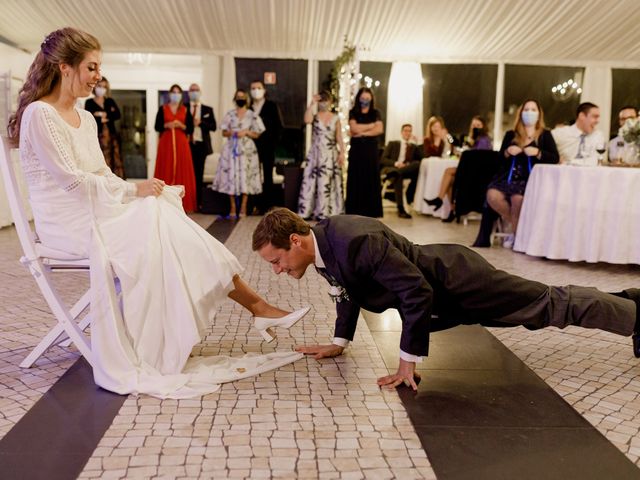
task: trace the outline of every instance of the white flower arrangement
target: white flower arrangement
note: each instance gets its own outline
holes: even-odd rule
[[[349,302],[349,297],[347,293],[345,288],[339,285],[332,285],[329,289],[329,294],[331,298],[334,303],[338,303],[344,300]]]
[[[640,117],[635,119],[627,119],[625,123],[619,130],[618,134],[623,138],[625,142],[630,143],[634,143],[640,147]]]

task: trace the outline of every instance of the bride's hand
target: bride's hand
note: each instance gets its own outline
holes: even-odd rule
[[[165,185],[165,182],[159,179],[154,178],[137,183],[136,182],[137,190],[136,195],[139,197],[156,196],[156,197],[160,195]]]

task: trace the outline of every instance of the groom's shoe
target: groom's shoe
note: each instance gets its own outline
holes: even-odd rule
[[[640,359],[640,289],[628,289],[624,291],[628,298],[634,301],[636,305],[636,321],[633,336],[632,334],[633,352],[635,357]]]
[[[305,315],[309,312],[310,307],[306,307],[295,311],[285,316],[277,318],[255,317],[254,325],[266,342],[271,342],[275,337],[266,330],[272,327],[290,328]]]

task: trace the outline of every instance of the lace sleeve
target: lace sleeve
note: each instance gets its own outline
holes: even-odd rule
[[[136,186],[117,178],[107,167],[95,173],[82,171],[77,166],[78,162],[74,158],[74,151],[70,143],[69,135],[47,107],[39,106],[33,111],[26,130],[24,134],[32,149],[42,166],[51,176],[60,188],[80,199],[84,199],[95,194],[97,184],[102,183],[113,195],[120,195],[125,198],[135,196]]]

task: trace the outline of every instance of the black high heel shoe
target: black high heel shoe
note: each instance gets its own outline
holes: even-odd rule
[[[443,204],[443,200],[439,197],[435,197],[434,199],[428,199],[424,198],[424,201],[429,205],[435,207],[433,211],[437,211]]]
[[[441,220],[445,223],[450,223],[454,221],[457,217],[456,213],[452,210],[447,218]],[[458,222],[459,224],[459,221]]]

